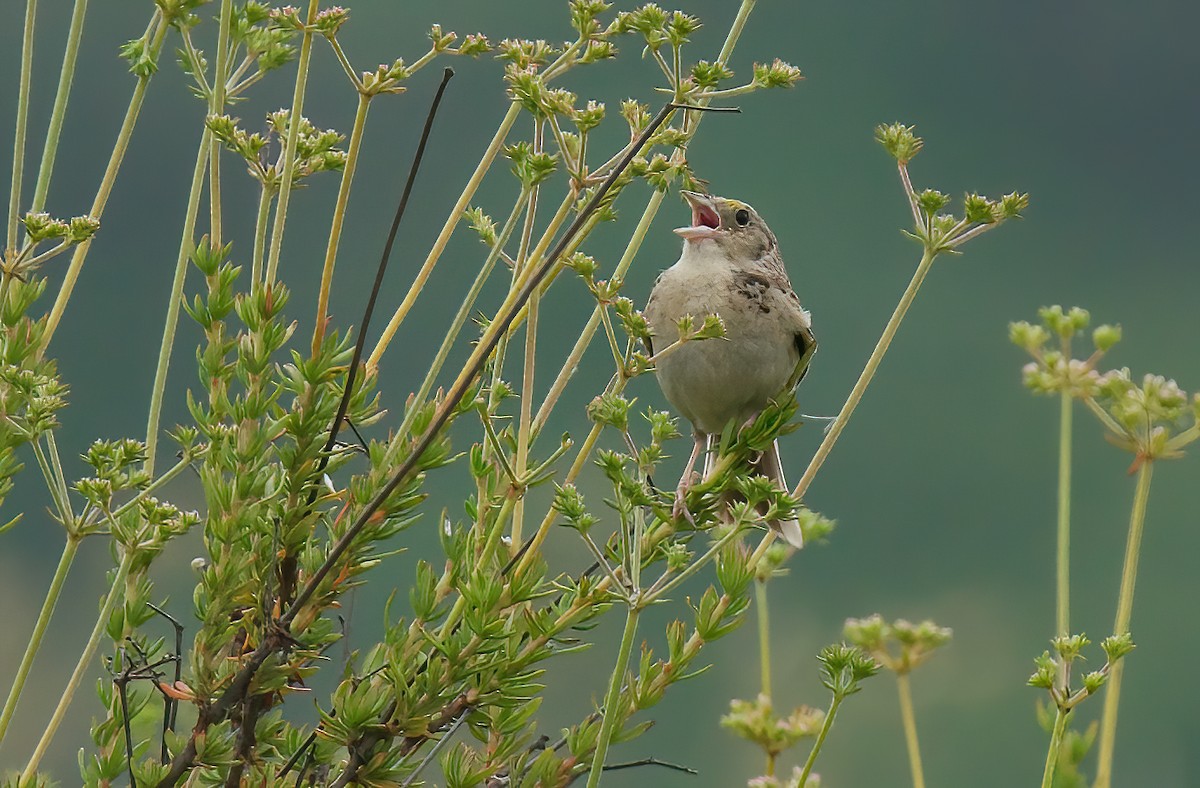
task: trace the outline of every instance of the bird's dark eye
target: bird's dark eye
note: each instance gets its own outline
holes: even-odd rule
[[[750,220],[750,214],[748,210],[744,209],[740,209],[735,212],[734,217],[737,225],[743,227],[749,224]]]

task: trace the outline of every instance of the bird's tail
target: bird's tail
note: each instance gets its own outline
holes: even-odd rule
[[[768,478],[781,489],[786,491],[790,489],[783,472],[777,441],[774,441],[770,449],[766,450],[752,467],[753,472]],[[802,532],[798,521],[794,518],[785,520],[773,520],[768,522],[768,527],[787,543],[797,549],[802,548],[804,543]],[[720,436],[709,436],[708,450],[705,454],[704,473],[703,478],[708,479],[717,458],[714,443]]]
[[[779,452],[778,441],[774,441],[769,449],[763,452],[756,465],[758,473],[770,479],[776,485],[785,491],[790,489],[784,475]],[[803,537],[799,522],[794,518],[784,520],[773,520],[768,522],[768,526],[780,537],[793,547],[799,549],[803,547]]]

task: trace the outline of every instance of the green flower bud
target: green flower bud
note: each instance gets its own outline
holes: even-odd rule
[[[1122,339],[1122,330],[1120,325],[1110,325],[1106,324],[1097,327],[1093,332],[1092,338],[1095,348],[1104,353],[1110,349]]]

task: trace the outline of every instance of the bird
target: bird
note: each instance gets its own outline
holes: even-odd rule
[[[711,436],[719,436],[731,420],[740,425],[749,423],[780,393],[789,393],[804,377],[817,346],[810,315],[794,292],[773,233],[754,207],[742,201],[682,190],[681,195],[691,208],[691,224],[673,231],[684,239],[681,258],[658,276],[643,312],[649,327],[647,346],[661,390],[672,407],[691,423],[695,443],[675,493],[674,516],[687,516],[685,496],[693,480],[695,466],[702,452],[707,455]],[[724,338],[687,341],[655,360],[655,348],[663,350],[679,339],[679,321],[689,315],[698,320],[710,314],[718,314],[725,326]],[[756,470],[787,491],[777,440],[755,460]],[[768,526],[789,544],[800,549],[804,542],[797,519],[768,522]]]

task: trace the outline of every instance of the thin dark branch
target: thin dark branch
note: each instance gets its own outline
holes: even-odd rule
[[[421,762],[402,784],[400,788],[409,788],[442,748],[452,737],[472,710],[468,705],[459,715]]]
[[[404,215],[424,154],[436,115],[449,80],[455,75],[453,69],[447,67],[429,109],[418,145],[383,249],[373,285],[363,313],[351,362],[348,369],[341,399],[314,476],[315,482],[310,492],[306,507],[312,507],[315,502],[321,477],[327,467],[329,457],[335,446],[342,423],[346,418],[353,392],[358,369],[364,352],[368,329],[383,282],[398,229]],[[288,607],[295,580],[296,566],[294,557],[290,557],[286,571],[288,576],[281,588],[281,608]]]
[[[602,771],[611,771],[644,766],[657,766],[693,775],[699,775],[698,771],[689,767],[660,760],[653,757],[644,758],[644,759],[622,763],[602,766]]]
[[[127,693],[126,689],[129,679],[128,670],[115,681],[118,691],[122,716],[126,750],[127,764],[131,788],[138,788],[133,769],[133,744],[131,726],[128,712]]]
[[[282,768],[276,775],[276,781],[281,780],[292,769],[309,748],[314,745],[317,737],[317,731],[314,729],[302,744],[292,755]],[[304,770],[300,770],[302,775]]]
[[[169,753],[167,743],[167,732],[173,732],[179,701],[164,692],[163,697],[164,704],[162,730],[160,738],[160,761],[164,764],[169,761]],[[181,680],[183,635],[184,627],[180,622],[164,610],[148,601],[147,605],[171,624],[174,630],[174,659],[175,665],[173,685]]]

